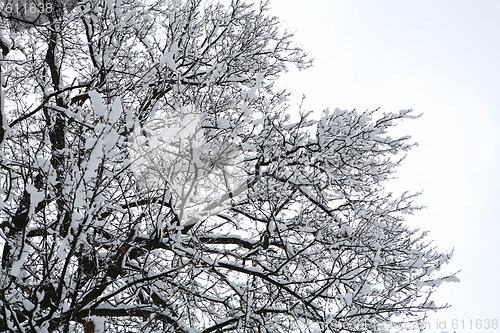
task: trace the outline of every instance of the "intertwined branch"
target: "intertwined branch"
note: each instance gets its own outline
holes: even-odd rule
[[[424,234],[405,225],[404,217],[421,208],[413,203],[415,194],[389,195],[382,190],[412,145],[407,137],[394,139],[388,136],[391,126],[404,119],[415,118],[410,110],[387,114],[379,112],[325,111],[318,120],[300,110],[293,122],[287,114],[284,92],[275,92],[272,82],[291,64],[306,69],[310,64],[302,50],[291,45],[291,34],[279,30],[277,18],[268,16],[268,2],[253,6],[237,0],[226,6],[202,1],[88,1],[79,2],[72,10],[12,36],[16,44],[1,64],[6,84],[2,92],[2,115],[0,199],[2,248],[0,282],[0,331],[34,331],[179,332],[270,332],[341,331],[347,327],[359,327],[350,331],[377,331],[377,325],[390,322],[397,313],[405,320],[420,322],[427,310],[440,308],[431,302],[430,294],[441,281],[453,281],[455,276],[437,276],[435,271],[449,260],[449,255],[437,252]],[[193,127],[187,119],[197,119]]]

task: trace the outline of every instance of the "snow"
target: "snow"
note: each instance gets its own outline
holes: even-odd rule
[[[182,120],[182,127],[180,131],[179,130],[178,135],[181,139],[185,139],[188,138],[191,134],[195,133],[199,122],[199,119],[197,115],[191,114],[189,114],[184,116]]]
[[[45,198],[45,193],[42,191],[38,191],[38,189],[32,184],[31,184],[26,187],[26,191],[30,194],[30,215],[33,215],[38,204],[44,200]]]
[[[57,258],[62,262],[66,259],[67,255],[67,253],[70,247],[69,243],[71,243],[70,239],[69,238],[71,234],[72,233],[68,233],[68,236],[67,236],[62,240],[56,255]]]
[[[223,129],[227,128],[231,128],[231,125],[228,120],[221,118],[217,120],[217,127]]]
[[[413,264],[412,263],[411,267],[418,268],[422,268],[424,263],[422,259],[421,258],[417,258]]]
[[[126,127],[131,130],[132,129],[135,127],[134,117],[134,113],[133,110],[129,109],[127,109],[125,119],[126,123]]]
[[[176,71],[177,67],[174,58],[175,53],[170,51],[167,51],[160,59],[159,63],[160,65],[164,65],[166,64],[168,68],[172,70],[172,71]]]
[[[159,136],[159,138],[162,142],[167,143],[169,143],[177,134],[179,130],[179,128],[174,128],[166,127],[164,128],[163,128]]]
[[[89,97],[90,96],[92,103],[94,111],[94,112],[97,116],[104,117],[106,113],[106,107],[100,94],[93,90],[88,92]]]
[[[104,333],[105,325],[105,318],[103,317],[92,317],[91,321],[92,320],[95,326],[94,331],[94,333]]]
[[[108,116],[108,123],[110,124],[114,124],[120,117],[123,111],[122,108],[121,100],[118,96],[113,102],[111,109]]]
[[[444,281],[449,282],[456,282],[456,283],[460,282],[460,279],[456,276],[452,276],[454,275],[447,277],[443,279]]]
[[[85,172],[84,179],[87,181],[93,178],[97,175],[97,170],[101,162],[102,156],[103,143],[101,139],[98,139],[95,144],[93,148],[86,167]]]
[[[50,167],[50,161],[48,159],[41,157],[37,157],[37,163],[39,167],[40,167],[42,171],[47,172],[49,171]]]
[[[246,151],[254,151],[256,149],[255,145],[246,143],[241,143],[241,148]]]
[[[261,73],[259,73],[256,78],[256,82],[254,86],[247,92],[247,97],[251,100],[255,99],[256,95],[257,92],[260,87],[263,80],[263,74]]]
[[[28,245],[25,245],[25,247],[23,250],[19,259],[13,262],[10,274],[13,276],[19,277],[20,275],[21,269],[29,254]]]
[[[114,128],[110,127],[109,128],[109,132],[107,133],[103,139],[103,144],[104,152],[107,154],[115,147],[119,139],[119,135]]]

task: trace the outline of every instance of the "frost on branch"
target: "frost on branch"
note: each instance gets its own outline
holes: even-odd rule
[[[414,193],[385,194],[384,187],[413,145],[409,137],[390,138],[393,125],[416,116],[409,110],[396,113],[340,111],[325,111],[318,120],[285,105],[286,93],[274,90],[273,82],[290,64],[304,69],[311,65],[304,52],[291,43],[291,33],[280,31],[278,18],[268,16],[268,2],[255,6],[236,1],[226,5],[202,1],[99,1],[79,2],[70,12],[39,27],[13,35],[16,47],[1,66],[5,79],[2,120],[6,129],[0,155],[1,301],[0,331],[23,332],[95,331],[116,332],[268,332],[341,331],[342,327],[373,327],[357,331],[377,331],[377,325],[395,320],[420,322],[427,311],[440,308],[432,302],[432,291],[444,282],[458,281],[454,274],[439,273],[451,256],[437,251],[424,233],[405,224],[405,216],[419,210]],[[289,113],[299,113],[299,120],[291,122]]]

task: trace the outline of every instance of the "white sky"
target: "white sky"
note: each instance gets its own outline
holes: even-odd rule
[[[357,109],[361,111],[381,107],[385,112],[413,108],[416,113],[425,113],[422,118],[401,125],[401,134],[409,134],[421,145],[411,152],[400,171],[397,186],[401,190],[424,191],[419,202],[429,208],[413,216],[407,222],[431,231],[430,236],[442,251],[456,249],[453,261],[445,271],[462,269],[459,277],[463,282],[443,285],[435,298],[438,304],[450,303],[453,307],[432,315],[428,321],[431,326],[426,332],[497,332],[476,326],[476,320],[485,325],[485,319],[500,319],[500,271],[499,267],[500,221],[497,206],[500,202],[500,178],[495,171],[500,170],[500,44],[500,0],[431,0],[407,1],[391,0],[369,1],[345,0],[272,0],[273,13],[281,18],[283,27],[296,32],[294,40],[315,59],[314,67],[304,72],[291,71],[281,79],[281,85],[287,86],[298,101],[303,92],[306,96],[306,108],[320,111],[326,108]],[[452,319],[457,319],[459,327],[452,328]]]

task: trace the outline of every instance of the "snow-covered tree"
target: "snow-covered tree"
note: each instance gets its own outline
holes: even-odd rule
[[[388,194],[383,188],[412,145],[408,137],[390,138],[389,131],[399,120],[415,118],[410,109],[396,113],[341,111],[324,111],[320,119],[286,105],[286,93],[273,87],[276,78],[292,64],[303,70],[311,65],[304,52],[292,44],[290,33],[280,29],[279,20],[268,13],[269,2],[252,5],[236,0],[225,5],[203,0],[85,0],[63,7],[57,2],[58,13],[25,23],[3,13],[2,49],[9,50],[1,60],[2,71],[0,153],[1,264],[0,281],[0,331],[21,332],[317,332],[376,332],[388,322],[422,321],[427,311],[441,308],[429,298],[440,282],[457,280],[453,274],[438,274],[451,255],[438,252],[424,233],[405,224],[405,216],[421,208],[411,203],[416,194]]]

